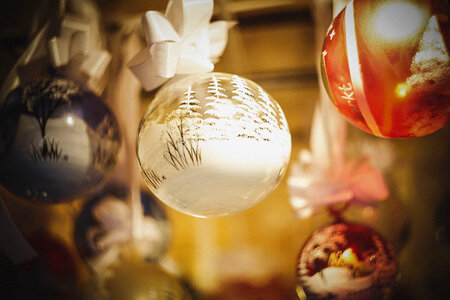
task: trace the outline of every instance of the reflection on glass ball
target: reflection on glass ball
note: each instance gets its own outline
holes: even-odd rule
[[[114,115],[102,101],[92,93],[84,90],[72,81],[59,78],[37,80],[13,90],[7,97],[0,111],[0,183],[16,195],[41,203],[59,203],[83,196],[91,189],[101,183],[114,167],[120,144],[119,129]]]
[[[373,230],[363,225],[343,223],[337,223],[322,228],[313,233],[304,246],[299,255],[297,266],[297,276],[298,280],[297,291],[300,299],[312,299],[323,300],[327,299],[346,300],[382,300],[388,297],[395,282],[397,271],[397,265],[392,247],[387,243]]]
[[[239,212],[256,204],[276,187],[284,173],[290,156],[291,142],[287,122],[279,105],[259,86],[253,82],[235,75],[220,73],[192,75],[162,88],[154,99],[141,123],[138,138],[138,157],[142,172],[150,189],[162,201],[173,208],[190,215],[203,217],[227,215]]]
[[[192,299],[190,295],[180,282],[157,265],[133,259],[126,259],[115,265],[107,272],[101,273],[96,276],[84,287],[82,299],[103,300],[118,300],[127,299],[131,300],[150,299],[161,299],[188,300]]]
[[[365,131],[380,137],[400,138],[425,136],[447,125],[450,118],[450,57],[448,45],[450,38],[448,31],[450,11],[447,1],[432,0],[428,1],[418,0],[380,0],[376,1],[356,0],[350,2],[346,7],[333,21],[325,37],[321,58],[322,78],[330,98],[341,114],[353,125]]]
[[[125,247],[130,244],[131,238],[131,213],[129,205],[127,201],[128,191],[124,186],[109,186],[94,198],[87,201],[75,223],[75,243],[80,255],[87,263],[91,267],[97,271],[105,270],[112,263],[113,263]],[[164,209],[161,204],[145,192],[141,192],[141,201],[143,214],[140,231],[142,237],[135,241],[133,245],[136,246],[139,253],[143,258],[149,261],[157,261],[165,252],[168,245],[170,234],[170,226]]]

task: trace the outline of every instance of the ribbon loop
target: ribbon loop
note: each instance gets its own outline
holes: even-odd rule
[[[150,49],[154,43],[172,42],[180,42],[181,39],[170,23],[163,14],[155,11],[147,11],[143,16],[141,22],[144,33],[145,39]]]
[[[170,78],[174,76],[177,69],[177,66],[181,50],[181,45],[175,42],[167,42],[153,45],[150,50],[150,54],[152,58],[152,65],[154,69],[157,76],[165,78]]]
[[[214,64],[219,58],[224,51],[227,43],[228,37],[228,30],[236,24],[236,22],[220,21],[215,21],[209,25],[209,30],[208,34],[210,38],[210,56]]]
[[[148,49],[143,49],[129,61],[129,65],[131,70],[134,74],[140,81],[145,90],[150,91],[157,88],[165,82],[168,78],[157,76],[157,75],[153,67],[153,63],[151,55]],[[150,79],[152,80],[143,80],[146,78]]]
[[[147,49],[140,52],[129,61],[128,66],[141,83],[145,90],[149,91],[158,87],[170,78],[178,74],[188,74],[213,71],[214,65],[212,61],[216,62],[224,50],[227,42],[227,32],[233,23],[223,21],[216,25],[209,23],[213,12],[213,0],[171,0],[164,15],[155,11],[149,11],[144,14],[141,21],[147,45]]]
[[[207,27],[212,16],[213,8],[213,1],[209,0],[171,0],[166,9],[165,15],[176,31],[183,39],[188,39],[190,36],[195,35],[203,28]]]
[[[96,80],[99,80],[104,73],[111,60],[111,55],[105,50],[94,47],[94,42],[91,35],[90,28],[91,24],[82,20],[77,19],[67,14],[61,23],[60,34],[49,39],[48,43],[48,47],[50,55],[50,60],[54,67],[61,67],[66,66],[69,71],[70,76],[80,78],[87,78],[87,85],[95,91],[96,87],[90,84]]]

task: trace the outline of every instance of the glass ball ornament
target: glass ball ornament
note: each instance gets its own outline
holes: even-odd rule
[[[59,203],[83,196],[103,181],[114,167],[121,141],[117,121],[111,110],[94,94],[82,88],[73,81],[61,78],[46,78],[36,80],[26,85],[17,87],[8,94],[0,111],[0,183],[16,195],[40,203]]]
[[[449,48],[450,36],[449,25],[450,9],[446,1],[432,0],[382,0],[378,1],[356,0],[350,2],[333,21],[328,30],[324,41],[321,62],[322,79],[330,99],[344,117],[353,125],[367,132],[380,137],[401,138],[425,136],[445,126],[450,118],[450,67]]]
[[[127,201],[129,193],[125,186],[115,184],[114,186],[109,185],[91,199],[86,202],[75,222],[74,239],[76,247],[81,257],[90,267],[98,272],[107,269],[112,262],[118,257],[125,247],[130,245],[132,228],[130,205]],[[142,258],[148,261],[157,261],[165,252],[168,246],[170,237],[170,225],[164,207],[148,193],[141,191],[140,196],[143,215],[140,224],[140,239],[135,238],[132,245]]]
[[[200,217],[222,216],[240,212],[256,204],[275,188],[284,174],[290,157],[291,145],[290,135],[286,119],[278,103],[257,84],[247,79],[235,75],[223,73],[208,73],[188,76],[165,86],[159,91],[150,105],[140,125],[137,143],[137,153],[141,169],[149,188],[162,202],[175,209],[184,213]]]
[[[350,300],[380,300],[388,298],[397,276],[397,265],[394,252],[391,247],[382,237],[369,227],[357,224],[340,222],[321,228],[313,233],[303,247],[299,255],[297,263],[297,292],[300,300],[323,299]]]

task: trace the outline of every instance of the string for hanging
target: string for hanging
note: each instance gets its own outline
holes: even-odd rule
[[[338,218],[352,202],[364,205],[370,205],[378,201],[384,200],[389,193],[385,182],[382,173],[372,166],[369,157],[364,156],[345,159],[345,149],[347,141],[346,134],[346,122],[333,107],[323,86],[319,84],[319,100],[315,108],[312,124],[310,140],[310,150],[304,148],[299,152],[297,161],[291,167],[291,172],[288,182],[288,186],[290,194],[290,202],[298,218],[308,217],[323,207],[329,207],[330,214]],[[316,65],[320,83],[321,69],[320,57],[322,54],[322,47],[321,42],[328,31],[328,21],[331,17],[330,1],[316,0],[314,4],[314,19],[316,23],[316,34],[317,44],[316,48],[317,58]],[[337,0],[333,2],[333,15],[336,16],[349,1]],[[337,204],[345,204],[339,209],[332,208]]]

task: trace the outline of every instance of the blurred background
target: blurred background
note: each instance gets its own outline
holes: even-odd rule
[[[287,180],[290,174],[290,168],[279,185],[265,200],[238,215],[209,219],[201,219],[185,215],[165,206],[171,228],[170,242],[162,264],[181,280],[194,299],[296,299],[296,261],[302,246],[314,230],[333,221],[324,210],[307,219],[298,219],[289,203]],[[373,208],[350,207],[344,218],[375,228],[396,249],[400,272],[392,299],[450,299],[450,171],[450,130],[448,126],[426,137],[400,140],[376,138],[348,125],[347,157],[362,154],[371,155],[373,164],[382,170],[390,190],[390,197]],[[213,19],[237,21],[237,25],[230,30],[228,44],[222,57],[215,67],[215,71],[237,74],[257,82],[275,98],[284,110],[292,137],[291,164],[297,161],[299,150],[309,147],[309,139],[314,108],[319,98],[319,82],[316,70],[317,46],[323,42],[317,40],[313,4],[311,0],[216,0]],[[52,283],[62,289],[73,289],[73,299],[92,277],[92,273],[79,256],[73,241],[75,217],[79,214],[85,199],[79,199],[72,203],[45,206],[29,203],[2,190],[9,213],[25,236],[33,236],[37,243],[46,244],[48,240],[57,239],[70,259],[61,258],[61,275]],[[168,1],[136,0],[98,0],[105,44],[113,56],[111,66],[135,86],[135,80],[124,65],[144,44],[140,23],[141,15],[148,10],[164,11]],[[14,0],[1,0],[0,7],[0,78],[4,79],[27,46],[31,35],[39,25],[34,15],[50,1]],[[12,291],[21,286],[17,268],[0,251],[0,299],[11,299]],[[155,93],[138,92],[140,117]],[[106,95],[115,93],[114,86],[108,86]]]

